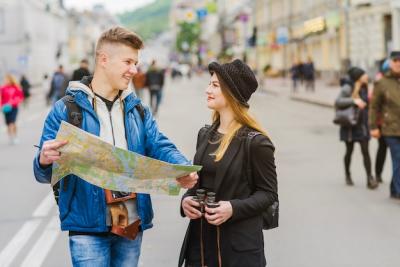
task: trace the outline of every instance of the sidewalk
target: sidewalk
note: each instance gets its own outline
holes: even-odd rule
[[[315,84],[315,92],[306,92],[305,87],[299,84],[296,94],[291,91],[292,82],[290,79],[278,78],[269,78],[264,80],[263,84],[260,87],[261,91],[272,94],[277,95],[281,95],[286,96],[291,99],[295,101],[299,101],[303,102],[317,105],[330,108],[334,108],[334,102],[340,91],[340,86],[330,86],[326,85],[325,81],[317,80]]]

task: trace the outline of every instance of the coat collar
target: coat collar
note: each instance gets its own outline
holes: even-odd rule
[[[241,137],[234,137],[228,147],[223,157],[219,162],[215,177],[214,184],[214,190],[217,194],[219,190],[226,173],[238,152],[241,146]],[[194,158],[194,164],[200,164],[204,156],[208,143],[208,141],[213,131],[214,131],[218,128],[218,124],[214,123],[212,126],[207,129],[199,141],[200,143]]]

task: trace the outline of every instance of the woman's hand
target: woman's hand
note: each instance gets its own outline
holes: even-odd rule
[[[362,99],[358,98],[356,99],[354,99],[355,106],[356,105],[357,105],[359,109],[364,109],[366,106],[367,105]]]
[[[193,200],[192,197],[188,196],[190,197],[185,197],[182,201],[182,208],[186,216],[191,219],[197,219],[201,217],[202,216],[201,212],[195,207],[199,208],[200,206],[200,204],[196,201]]]
[[[221,206],[214,208],[207,208],[206,206],[205,210],[206,212],[205,217],[209,224],[217,225],[217,226],[225,222],[230,218],[232,217],[233,211],[231,203],[228,201],[221,201],[217,203]]]

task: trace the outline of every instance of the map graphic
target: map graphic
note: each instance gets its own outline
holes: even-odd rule
[[[172,195],[179,195],[180,188],[175,179],[200,170],[202,166],[172,164],[144,156],[137,153],[116,147],[108,143],[103,141],[98,137],[82,130],[62,120],[60,128],[57,134],[56,141],[68,140],[67,144],[58,150],[61,152],[61,159],[53,163],[52,177],[51,182],[52,186],[69,174],[73,174],[90,183],[105,189],[116,191],[144,193],[152,193]]]

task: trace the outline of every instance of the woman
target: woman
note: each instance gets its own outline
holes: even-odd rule
[[[340,140],[346,143],[346,151],[344,161],[346,180],[346,184],[351,186],[354,184],[351,176],[350,169],[351,158],[354,146],[354,143],[358,142],[360,144],[363,158],[364,165],[367,177],[367,186],[369,189],[373,189],[377,188],[378,184],[373,177],[371,173],[371,161],[369,151],[369,140],[370,138],[368,124],[368,76],[365,71],[357,67],[351,67],[348,72],[349,80],[343,82],[340,94],[336,101],[335,105],[337,109],[343,109],[352,106],[357,106],[359,111],[359,116],[358,123],[354,126],[340,126]]]
[[[220,65],[214,62],[209,65],[209,70],[212,76],[209,85],[206,90],[208,108],[214,110],[212,127],[203,127],[198,134],[197,149],[193,164],[199,164],[203,166],[198,183],[194,188],[187,191],[182,200],[181,207],[181,214],[191,219],[183,244],[179,261],[179,267],[185,262],[185,266],[189,267],[206,266],[226,266],[231,267],[238,266],[257,267],[266,265],[262,227],[262,211],[278,200],[276,175],[274,159],[274,146],[261,127],[248,113],[249,106],[247,102],[258,86],[255,76],[248,66],[238,59],[230,63]],[[214,208],[206,207],[203,215],[198,209],[200,205],[193,197],[199,188],[204,189],[209,192],[215,192],[215,198],[220,207]],[[262,133],[253,138],[250,145],[251,154],[251,160],[247,163],[246,144],[248,133],[256,131]],[[251,169],[252,177],[246,177],[248,165]],[[248,179],[252,179],[254,187],[250,188]]]
[[[23,92],[14,76],[8,73],[5,77],[5,84],[0,87],[0,96],[1,102],[0,100],[2,110],[4,114],[8,130],[8,134],[10,139],[10,144],[17,144],[18,142],[17,135],[16,120],[18,112],[18,107],[24,98]]]

